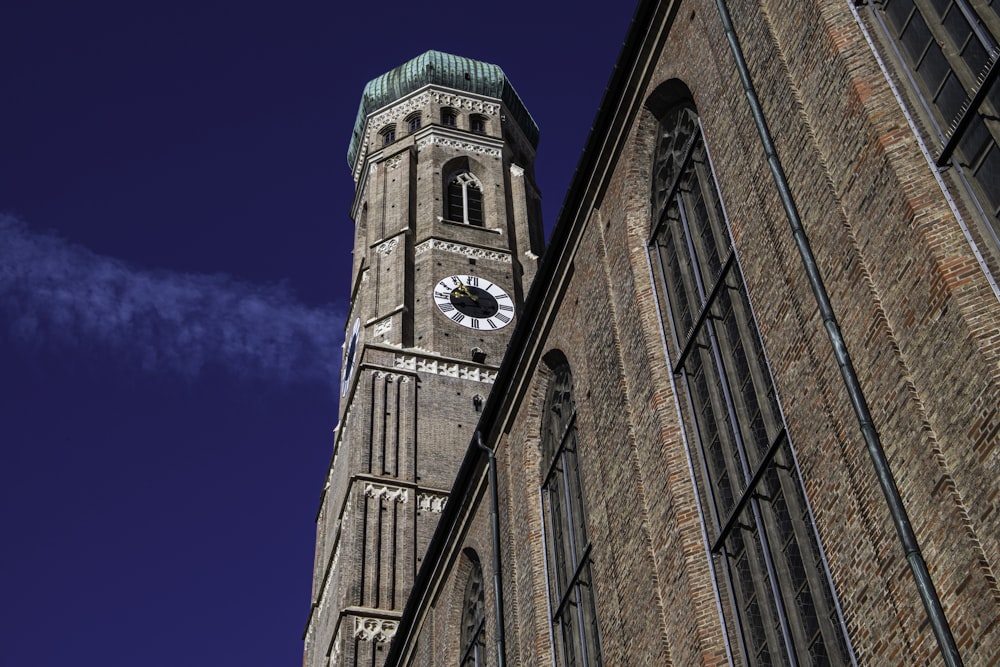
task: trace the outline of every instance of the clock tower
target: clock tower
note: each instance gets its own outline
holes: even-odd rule
[[[339,421],[335,434],[334,453],[320,500],[311,610],[305,636],[305,667],[381,665],[427,545],[433,533],[509,339],[543,245],[539,195],[534,180],[533,163],[538,137],[537,127],[500,67],[431,50],[369,82],[364,89],[347,157],[357,186],[351,214],[355,224],[350,311],[346,327]]]

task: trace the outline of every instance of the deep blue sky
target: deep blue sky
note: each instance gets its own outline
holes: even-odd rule
[[[633,11],[632,2],[463,3],[353,2],[346,11],[336,2],[67,2],[8,2],[0,12],[0,522],[0,664],[4,667],[298,665],[309,600],[315,510],[332,446],[345,305],[349,289],[352,180],[344,156],[364,82],[432,47],[502,65],[542,130],[537,167],[548,228],[554,221]]]

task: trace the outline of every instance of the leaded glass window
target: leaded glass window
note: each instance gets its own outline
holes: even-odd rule
[[[461,650],[460,667],[477,667],[484,663],[485,635],[485,612],[482,569],[479,559],[473,553],[468,554],[471,566],[467,581],[463,600],[460,643]]]
[[[543,409],[542,436],[543,493],[548,541],[547,548],[553,633],[556,642],[559,665],[563,667],[581,667],[602,665],[591,563],[592,545],[588,537],[585,513],[585,504],[577,450],[576,415],[570,368],[562,362],[552,372]]]
[[[1000,246],[1000,107],[1000,63],[1000,3],[995,0],[881,0],[881,10],[876,15],[886,31],[894,41],[900,58],[909,69],[917,90],[930,112],[941,145],[934,156],[940,165],[957,164],[976,197],[989,225],[987,231]]]
[[[446,219],[475,226],[483,226],[483,209],[482,186],[476,177],[466,170],[453,175],[448,181],[447,188]]]
[[[724,619],[735,659],[745,665],[850,665],[850,654],[762,346],[732,242],[695,111],[689,106],[676,106],[662,116],[658,130],[652,188],[653,232],[650,249],[659,277],[658,291],[664,304],[663,318],[669,341],[689,446],[695,468],[714,572],[723,601]]]

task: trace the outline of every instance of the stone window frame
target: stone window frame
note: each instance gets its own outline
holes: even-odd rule
[[[379,134],[382,146],[386,146],[396,141],[396,126],[394,123],[385,126],[379,130]]]
[[[562,667],[593,667],[603,665],[595,596],[593,587],[592,556],[593,546],[588,536],[583,486],[577,451],[577,421],[570,366],[563,356],[556,355],[549,374],[540,425],[542,514],[545,536],[549,591],[549,611],[557,663]]]
[[[470,565],[462,601],[459,643],[460,656],[459,663],[460,667],[478,667],[485,664],[485,629],[486,621],[483,570],[477,554],[468,548],[465,553]]]
[[[408,133],[412,134],[420,129],[422,125],[422,115],[419,111],[411,114],[405,118],[405,121]]]
[[[452,173],[445,179],[444,220],[460,223],[471,226],[484,227],[484,195],[482,182],[468,169],[463,169]]]
[[[842,616],[829,575],[735,250],[697,113],[690,102],[683,99],[658,114],[651,189],[651,230],[649,249],[660,306],[659,317],[668,341],[667,353],[676,379],[678,401],[702,509],[700,515],[709,543],[710,560],[722,604],[722,618],[730,648],[736,645],[746,664],[795,663],[811,664],[825,657],[829,664],[851,665],[854,661]]]
[[[441,125],[448,127],[457,127],[459,114],[457,110],[451,107],[441,107],[440,113]]]
[[[952,166],[958,179],[971,196],[980,220],[982,233],[992,241],[994,252],[1000,253],[1000,78],[996,71],[1000,66],[1000,3],[981,0],[881,0],[871,9],[875,22],[888,42],[910,90],[914,92],[937,146],[930,147],[939,168]],[[984,92],[976,109],[969,105],[991,66],[994,70],[992,85]],[[964,116],[968,122],[958,126]]]
[[[474,114],[469,116],[469,127],[470,131],[476,134],[481,134],[485,135],[487,132],[489,120],[487,117],[479,114]]]

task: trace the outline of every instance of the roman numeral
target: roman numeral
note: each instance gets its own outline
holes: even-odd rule
[[[456,312],[455,314],[451,316],[452,320],[458,323],[462,323],[465,317],[465,315],[460,312]]]
[[[475,318],[471,318],[471,324],[473,329],[479,329],[480,327],[480,320]]]
[[[511,318],[506,316],[501,313],[495,314],[495,318],[498,319],[504,323],[509,323],[511,320]]]
[[[511,298],[509,296],[505,294],[500,294],[502,295],[497,295],[495,298],[499,300],[502,299],[510,300],[509,299]]]
[[[434,291],[434,297],[440,299],[450,299],[450,291]]]
[[[449,312],[455,310],[455,307],[451,304],[449,303],[439,304],[440,311],[441,310],[444,312]]]
[[[499,304],[498,306],[500,311],[507,311],[512,312],[513,310],[513,306],[505,304]]]
[[[474,286],[478,286],[479,285],[479,281],[478,277],[472,276],[467,276],[467,280],[469,284],[470,285]]]
[[[487,319],[486,321],[490,326],[492,329],[496,329],[497,327],[496,323],[494,322],[492,318],[491,319]]]

